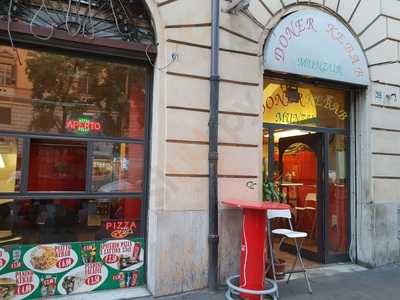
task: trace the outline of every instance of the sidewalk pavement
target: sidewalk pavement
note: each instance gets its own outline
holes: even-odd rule
[[[312,272],[311,277],[311,282],[313,290],[313,295],[307,294],[304,279],[301,277],[292,281],[288,284],[284,283],[280,283],[280,299],[287,300],[353,300],[357,299],[368,300],[400,300],[400,265],[391,265],[385,267],[367,270],[353,272],[339,273],[332,275],[326,275],[327,273],[320,274],[317,272]],[[140,300],[224,300],[225,288],[221,288],[218,292],[210,292],[206,290],[176,296],[157,298],[147,297]]]

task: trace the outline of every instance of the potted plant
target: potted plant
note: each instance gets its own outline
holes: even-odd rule
[[[275,185],[274,182],[268,179],[264,181],[263,186],[263,200],[266,201],[271,201],[280,202],[282,198],[282,194],[278,191],[275,189]]]
[[[263,200],[266,201],[270,201],[279,202],[281,201],[283,196],[280,192],[276,190],[275,185],[275,183],[269,179],[266,179],[263,184]],[[281,280],[284,279],[287,264],[285,260],[278,258],[275,254],[274,257],[275,275],[277,280]],[[268,270],[267,277],[273,279],[272,266],[271,267],[270,262],[269,260],[267,267]],[[272,224],[272,228],[273,227],[277,226],[276,221]]]

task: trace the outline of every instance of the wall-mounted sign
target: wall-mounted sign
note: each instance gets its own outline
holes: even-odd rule
[[[373,94],[370,98],[372,100],[372,104],[384,106],[387,106],[399,108],[400,106],[400,88],[398,87],[380,84],[374,83],[371,90]]]
[[[73,118],[67,120],[65,126],[66,130],[70,132],[81,134],[83,134],[100,133],[102,129],[102,123],[89,117],[83,116],[85,117],[80,117],[75,119]]]
[[[369,79],[368,66],[363,52],[359,44],[347,27],[332,16],[319,10],[311,9],[306,9],[295,12],[285,17],[273,30],[266,44],[264,51],[264,69],[269,70],[338,81],[361,85],[369,85]]]

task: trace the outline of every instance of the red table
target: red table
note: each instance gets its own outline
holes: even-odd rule
[[[287,204],[272,202],[260,202],[236,200],[225,200],[223,203],[232,207],[243,208],[242,233],[240,278],[240,287],[245,289],[256,290],[264,290],[266,257],[266,211],[270,209],[288,209],[291,207]],[[244,299],[249,300],[258,300],[263,299],[258,295],[241,294],[240,296]]]

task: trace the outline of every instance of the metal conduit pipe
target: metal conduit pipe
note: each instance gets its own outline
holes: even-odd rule
[[[219,242],[218,227],[218,121],[220,80],[219,71],[219,36],[220,14],[220,0],[212,0],[212,11],[211,46],[210,91],[210,104],[209,127],[209,223],[208,246],[209,251],[208,272],[208,287],[212,290],[216,290],[218,286],[218,246]]]

